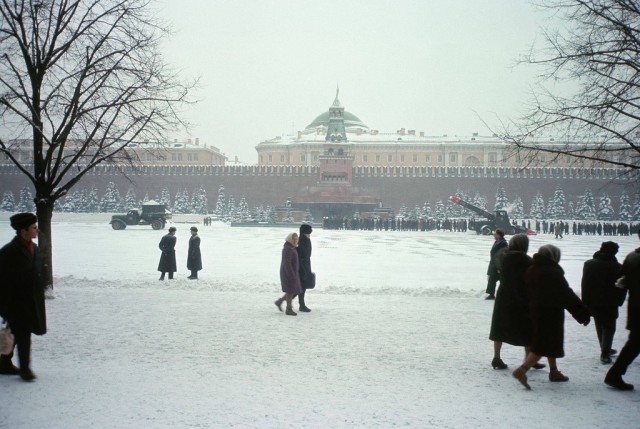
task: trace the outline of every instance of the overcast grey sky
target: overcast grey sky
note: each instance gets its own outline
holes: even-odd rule
[[[170,136],[179,139],[199,137],[201,142],[215,145],[232,160],[237,155],[242,162],[257,163],[255,147],[262,140],[303,129],[332,103],[339,83],[341,103],[371,128],[391,133],[402,127],[424,132],[428,135],[469,135],[474,132],[489,133],[477,115],[492,122],[497,115],[514,117],[521,113],[536,72],[524,66],[514,67],[516,60],[527,51],[536,38],[540,39],[539,30],[545,16],[525,0],[319,0],[315,1],[297,0],[159,0],[161,15],[175,32],[165,46],[166,60],[188,77],[200,76],[201,84],[195,96],[202,101],[187,111],[187,119],[195,125],[189,134]]]

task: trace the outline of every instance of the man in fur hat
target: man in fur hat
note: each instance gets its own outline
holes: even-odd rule
[[[33,381],[36,377],[30,368],[31,334],[42,335],[46,333],[46,316],[44,298],[44,285],[41,274],[41,262],[38,247],[33,241],[38,235],[37,217],[31,213],[19,213],[10,217],[10,223],[16,234],[13,240],[0,249],[0,272],[2,276],[0,283],[0,314],[8,323],[13,334],[18,353],[19,369],[14,366],[12,361],[13,353],[6,355],[0,355],[0,374],[8,375],[19,374],[24,381]]]

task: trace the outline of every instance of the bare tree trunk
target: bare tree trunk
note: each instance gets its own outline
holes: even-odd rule
[[[36,200],[36,213],[38,220],[39,235],[38,236],[38,243],[42,260],[42,273],[45,289],[53,289],[53,275],[52,252],[52,228],[51,228],[54,204],[53,200],[44,199]]]

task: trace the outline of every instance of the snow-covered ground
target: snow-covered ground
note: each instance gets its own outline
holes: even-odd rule
[[[510,374],[523,357],[523,349],[505,345],[502,353],[511,370],[499,371],[491,369],[492,343],[487,339],[493,303],[483,299],[491,237],[445,232],[390,232],[314,231],[312,264],[319,284],[306,298],[312,313],[290,317],[278,312],[272,301],[281,296],[278,275],[281,248],[289,228],[232,228],[220,223],[204,227],[197,216],[176,218],[178,271],[175,281],[157,281],[158,243],[163,233],[144,226],[114,232],[108,224],[109,215],[54,215],[55,299],[47,301],[49,334],[33,338],[32,368],[38,377],[34,384],[22,382],[19,377],[0,376],[0,428],[350,428],[496,428],[542,427],[549,428],[631,428],[640,425],[640,391],[618,392],[602,384],[608,366],[601,365],[594,327],[578,325],[567,313],[564,358],[559,360],[559,369],[571,378],[569,383],[549,383],[546,370],[529,372],[532,391],[526,391]],[[555,243],[564,251],[561,263],[574,290],[579,291],[582,263],[598,249],[601,242],[611,239],[620,243],[619,259],[639,245],[637,237],[568,236],[559,241],[549,235],[532,237],[530,255],[542,244]],[[198,281],[187,280],[186,259],[189,228],[194,223],[200,228],[204,268]],[[614,346],[619,350],[627,339],[625,306],[621,310]],[[0,213],[0,244],[13,237],[6,213]],[[634,362],[624,379],[640,388],[640,362]]]

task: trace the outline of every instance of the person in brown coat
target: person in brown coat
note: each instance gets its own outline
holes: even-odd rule
[[[280,276],[282,292],[284,292],[284,296],[275,301],[275,304],[281,312],[282,310],[282,303],[286,301],[286,315],[296,316],[297,315],[292,308],[292,301],[298,294],[302,293],[302,289],[299,272],[299,261],[296,249],[298,245],[299,238],[298,234],[294,232],[287,235],[286,240],[283,246],[280,270]]]
[[[566,308],[579,323],[587,326],[590,321],[590,315],[587,308],[570,287],[564,276],[564,272],[559,263],[561,254],[560,249],[552,245],[543,245],[534,256],[532,265],[525,272],[525,283],[527,287],[533,331],[533,336],[530,350],[523,364],[514,371],[513,375],[525,388],[530,389],[527,379],[526,372],[540,360],[541,356],[547,356],[550,368],[549,381],[554,382],[565,382],[570,380],[557,369],[556,359],[564,356],[564,312]]]
[[[38,247],[33,241],[38,235],[37,217],[31,213],[18,213],[10,218],[10,223],[16,234],[13,240],[0,249],[0,272],[2,276],[0,283],[0,314],[8,323],[12,331],[17,349],[20,368],[16,368],[12,362],[13,353],[0,356],[0,374],[8,375],[17,374],[25,381],[33,381],[36,377],[30,368],[31,340],[31,334],[42,335],[47,332],[44,290],[44,284],[41,274],[41,261]]]

